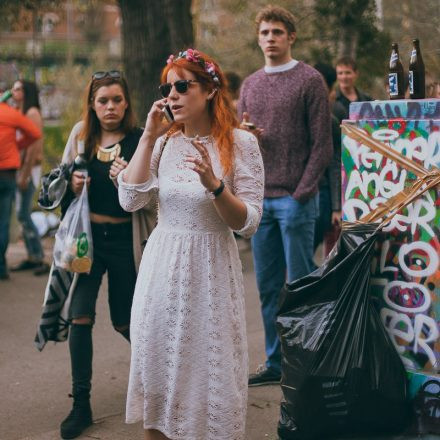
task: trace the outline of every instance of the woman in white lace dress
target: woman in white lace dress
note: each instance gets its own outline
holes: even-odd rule
[[[261,218],[264,181],[262,162],[256,138],[248,132],[237,128],[237,122],[226,91],[226,81],[217,64],[205,54],[189,49],[176,56],[170,56],[163,71],[160,89],[164,98],[154,103],[147,118],[145,130],[132,160],[118,178],[120,204],[128,211],[138,210],[158,194],[159,202],[159,222],[147,242],[139,272],[132,309],[131,332],[132,351],[126,417],[128,424],[143,420],[146,439],[197,440],[239,440],[244,438],[247,397],[248,362],[242,270],[233,231],[248,237],[255,232]],[[163,109],[167,103],[175,117],[172,124],[163,124]]]

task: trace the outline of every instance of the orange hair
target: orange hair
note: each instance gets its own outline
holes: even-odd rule
[[[189,61],[185,58],[175,58],[164,67],[161,76],[161,82],[165,84],[168,72],[172,69],[179,73],[184,69],[192,73],[204,89],[210,91],[217,88],[217,91],[209,102],[209,112],[211,119],[212,135],[215,140],[219,152],[220,160],[225,175],[231,171],[234,157],[233,148],[233,129],[239,125],[232,103],[228,89],[227,80],[217,63],[208,55],[199,51],[195,51],[199,59],[202,59],[205,63],[213,63],[215,67],[215,73],[219,81],[215,82],[212,75],[207,72],[201,64],[193,61]],[[176,132],[177,125],[170,130]]]

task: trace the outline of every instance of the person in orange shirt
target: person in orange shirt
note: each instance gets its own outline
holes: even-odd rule
[[[25,150],[21,152],[22,165],[17,174],[17,182],[18,190],[16,194],[16,205],[17,217],[22,227],[22,234],[27,252],[27,258],[16,265],[10,268],[10,272],[28,270],[33,270],[35,275],[42,275],[48,273],[50,268],[48,264],[44,262],[44,253],[39,233],[31,217],[34,195],[35,191],[38,190],[41,176],[43,149],[43,138],[40,138]],[[15,82],[11,91],[13,99],[18,110],[33,121],[42,131],[43,123],[39,98],[39,92],[35,82],[24,80],[20,80]]]
[[[16,173],[20,166],[20,156],[19,149],[26,148],[42,136],[41,130],[32,121],[17,110],[4,103],[0,103],[0,280],[5,280],[9,279],[9,275],[6,262],[6,252],[9,241],[9,227],[12,207],[12,203],[15,197],[16,187]],[[17,130],[20,131],[21,136],[17,141]]]

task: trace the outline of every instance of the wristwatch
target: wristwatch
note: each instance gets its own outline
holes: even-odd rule
[[[223,191],[225,187],[223,180],[220,180],[220,186],[216,189],[213,191],[205,190],[205,192],[207,196],[209,199],[213,200],[220,195]]]

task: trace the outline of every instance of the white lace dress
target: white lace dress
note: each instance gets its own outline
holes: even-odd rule
[[[242,270],[237,247],[232,231],[220,218],[212,202],[207,196],[198,176],[184,161],[187,154],[198,156],[197,150],[180,131],[170,137],[156,170],[162,138],[158,140],[154,149],[149,182],[134,185],[123,183],[123,172],[119,177],[119,198],[122,207],[130,212],[143,207],[159,189],[159,223],[149,238],[143,255],[133,301],[131,321],[131,364],[127,399],[126,422],[131,423],[143,420],[145,429],[157,429],[173,440],[239,440],[244,438],[247,400],[248,362]],[[223,179],[228,188],[247,205],[247,219],[245,225],[238,233],[248,237],[256,231],[261,217],[264,185],[263,165],[256,138],[246,131],[234,129],[235,156],[233,172]],[[223,174],[217,151],[210,137],[200,139],[209,151],[215,173],[219,178]]]

